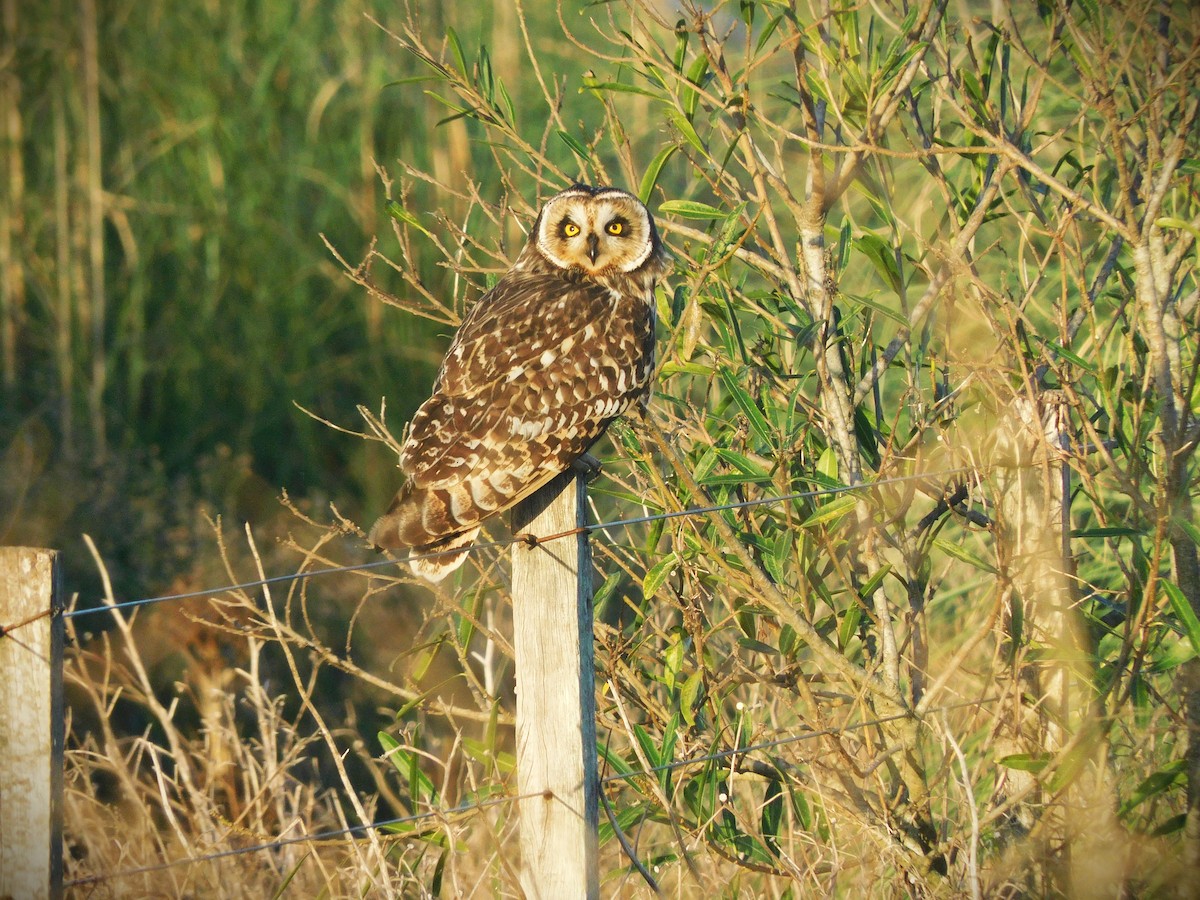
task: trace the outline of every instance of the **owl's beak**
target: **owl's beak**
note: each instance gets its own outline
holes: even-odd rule
[[[590,233],[587,238],[587,255],[594,266],[599,254],[599,237],[594,233]]]

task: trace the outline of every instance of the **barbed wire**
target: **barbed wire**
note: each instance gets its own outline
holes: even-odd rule
[[[838,485],[756,499],[688,508],[636,517],[589,524],[546,536],[536,536],[524,533],[497,540],[477,542],[467,547],[410,554],[402,558],[380,560],[352,565],[325,568],[270,577],[205,589],[144,598],[65,611],[62,617],[72,618],[137,608],[154,604],[192,599],[298,581],[329,575],[372,570],[455,554],[495,548],[506,548],[519,543],[536,545],[577,535],[604,532],[618,528],[688,517],[842,494],[934,478],[942,478],[974,471],[976,467],[964,466],[935,472],[909,474],[850,485]],[[7,626],[0,626],[0,637],[52,614],[49,609]]]
[[[187,857],[110,873],[100,873],[63,882],[63,888],[87,885],[189,865],[272,850],[301,843],[325,841],[335,838],[357,835],[369,831],[435,819],[446,819],[499,805],[547,796],[544,790],[488,799],[443,810],[437,809],[309,835],[302,835],[240,848],[233,848],[193,857]],[[635,779],[777,747],[877,726],[908,717],[913,713],[902,712],[838,727],[808,731],[804,733],[673,761],[641,769],[615,773],[599,779],[598,784],[602,787],[615,782]],[[968,707],[975,707],[994,702],[1001,698],[993,696],[947,704],[925,711],[925,716]]]

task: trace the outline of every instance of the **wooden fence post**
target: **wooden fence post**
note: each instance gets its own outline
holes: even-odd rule
[[[0,627],[30,621],[0,638],[0,898],[56,898],[62,895],[62,813],[63,735],[62,676],[63,623],[61,612],[59,555],[53,550],[0,546]],[[49,609],[51,614],[35,618]]]
[[[591,561],[586,533],[533,546],[517,543],[512,550],[512,581],[517,702],[517,753],[518,791],[538,794],[519,803],[522,858],[522,886],[528,898],[596,898],[599,894],[597,843],[599,789],[596,756]],[[583,479],[568,471],[518,506],[512,514],[513,532],[544,536],[565,532],[586,523],[586,489]]]

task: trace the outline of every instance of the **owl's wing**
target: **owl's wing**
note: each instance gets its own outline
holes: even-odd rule
[[[491,376],[507,376],[512,368],[535,361],[547,347],[560,344],[571,335],[581,332],[589,322],[599,322],[611,311],[612,299],[610,290],[593,282],[571,281],[559,275],[511,273],[503,278],[470,309],[448,350],[434,385],[434,393],[464,395],[501,380]]]
[[[419,545],[477,525],[483,519],[515,504],[558,474],[598,439],[609,422],[623,411],[649,378],[653,334],[649,307],[643,297],[627,297],[592,282],[573,283],[553,276],[532,276],[501,282],[471,310],[449,351],[432,396],[414,415],[400,461],[407,482],[388,515],[394,514],[404,544]]]

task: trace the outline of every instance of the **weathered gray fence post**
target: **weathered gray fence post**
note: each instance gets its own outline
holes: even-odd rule
[[[596,898],[599,894],[597,850],[598,789],[596,752],[591,567],[586,533],[533,546],[517,543],[512,550],[512,587],[514,602],[514,646],[516,658],[518,791],[538,794],[519,803],[522,858],[522,887],[529,898]],[[512,531],[542,537],[568,531],[586,523],[586,490],[583,480],[569,471],[519,505],[512,514]]]
[[[63,726],[62,689],[63,620],[61,614],[58,553],[51,550],[0,546],[0,627],[26,623],[0,638],[0,898],[56,898],[61,896],[62,866],[61,817]]]

